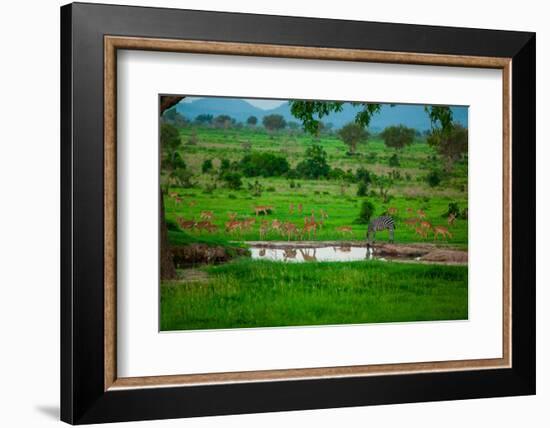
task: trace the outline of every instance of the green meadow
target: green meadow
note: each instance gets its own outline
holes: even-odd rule
[[[436,243],[437,247],[466,250],[468,246],[468,181],[467,156],[457,160],[450,171],[446,171],[441,158],[433,147],[427,144],[425,135],[416,135],[412,144],[400,150],[389,149],[379,135],[371,135],[366,143],[359,143],[353,156],[335,131],[314,137],[299,130],[268,131],[259,125],[219,128],[194,124],[178,127],[178,153],[185,162],[186,183],[173,183],[163,194],[169,244],[174,247],[197,245],[226,248],[231,254],[234,247],[247,247],[249,241],[349,241],[365,243],[368,223],[361,221],[361,208],[366,201],[373,207],[372,218],[391,212],[396,224],[395,244]],[[196,264],[178,267],[178,279],[161,281],[161,330],[205,329],[418,321],[467,319],[468,266],[370,260],[347,262],[315,262],[293,263],[253,259],[240,255],[220,264]],[[244,156],[256,153],[268,153],[286,159],[291,171],[296,171],[313,145],[324,148],[327,165],[344,173],[316,179],[302,177],[288,173],[277,176],[248,176],[238,169]],[[301,230],[306,216],[315,218],[319,225],[315,234],[284,235],[269,226],[274,222],[291,223]],[[448,228],[449,236],[435,240],[433,233],[421,234],[406,222],[420,214],[432,225]],[[359,170],[366,170],[374,177],[386,177],[382,186],[374,179],[361,189],[361,180],[355,178]],[[205,212],[210,229],[180,227],[181,221],[196,222],[204,220]],[[227,171],[239,175],[240,183],[234,186],[223,178],[224,164]],[[231,231],[227,226],[231,220],[239,222],[249,221],[249,227]],[[447,222],[450,205],[462,212],[451,225]],[[388,231],[377,233],[376,242],[388,241]],[[439,171],[437,183],[429,182],[429,171]],[[270,206],[269,212],[256,215],[255,207]],[[212,165],[205,169],[205,161]]]

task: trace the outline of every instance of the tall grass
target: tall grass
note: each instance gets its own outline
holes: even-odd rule
[[[387,263],[379,261],[316,263],[287,263],[240,259],[227,264],[201,268],[208,273],[208,280],[189,282],[164,282],[161,287],[161,330],[209,329],[370,323],[467,319],[468,314],[467,305],[467,267],[395,263]]]

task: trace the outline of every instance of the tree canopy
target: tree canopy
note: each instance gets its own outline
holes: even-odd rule
[[[361,142],[365,142],[368,138],[369,134],[363,126],[359,124],[354,122],[350,122],[340,129],[338,133],[340,138],[349,148],[349,153],[353,155],[356,151],[357,144]]]
[[[395,149],[400,150],[407,146],[411,145],[413,143],[416,132],[414,128],[409,128],[403,125],[399,125],[397,126],[392,126],[386,127],[380,135],[384,142],[387,147]]]
[[[275,130],[279,130],[285,128],[286,126],[286,122],[282,115],[275,114],[271,114],[271,115],[264,116],[262,122],[265,128],[271,131]]]
[[[258,121],[257,117],[252,115],[248,117],[247,122],[248,125],[254,126],[256,125]]]

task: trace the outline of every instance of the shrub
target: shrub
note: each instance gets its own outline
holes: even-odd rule
[[[272,186],[271,186],[267,188],[266,191],[271,192],[275,192],[276,190],[276,188]]]
[[[368,187],[366,183],[362,181],[362,182],[359,183],[357,191],[357,196],[362,197],[366,196],[368,191]]]
[[[344,178],[346,174],[345,171],[340,168],[336,167],[331,169],[328,175],[328,178],[332,180],[337,180],[342,179]]]
[[[371,175],[365,168],[361,167],[359,168],[358,168],[355,174],[355,179],[357,182],[367,184],[371,183]]]
[[[215,189],[216,189],[216,185],[214,184],[206,184],[203,190],[203,193],[208,194],[212,194]]]
[[[427,184],[431,187],[435,187],[439,185],[442,179],[441,174],[438,170],[431,170],[426,177]]]
[[[256,197],[260,197],[262,193],[263,189],[263,187],[259,181],[257,180],[255,180],[254,184],[249,183],[248,186],[249,191],[250,191],[252,196]]]
[[[371,218],[374,213],[375,209],[374,205],[369,201],[363,201],[361,205],[359,216],[355,221],[355,223],[360,224],[368,224]]]
[[[239,163],[239,167],[245,176],[251,177],[264,176],[262,177],[280,176],[288,172],[290,168],[288,161],[283,157],[268,153],[255,152],[244,156]]]
[[[225,172],[221,177],[222,180],[225,181],[226,185],[229,189],[235,190],[239,190],[242,186],[242,176],[240,173],[234,172]]]
[[[211,159],[205,159],[202,164],[202,166],[201,168],[203,173],[207,173],[213,170],[213,164]]]
[[[292,189],[296,187],[296,184],[294,180],[290,180],[289,185],[290,188]]]
[[[228,194],[228,199],[233,199],[231,200],[237,199],[236,195],[232,194]]]
[[[397,155],[398,154],[393,154],[389,159],[389,166],[394,167],[399,167],[400,165],[399,159]]]
[[[301,177],[311,179],[315,179],[323,177],[327,177],[330,171],[330,167],[327,162],[327,152],[319,145],[313,145],[308,147],[305,153],[306,159],[302,161],[296,166],[296,170]]]

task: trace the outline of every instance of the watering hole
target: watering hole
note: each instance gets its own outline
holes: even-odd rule
[[[461,264],[467,264],[467,251],[447,248],[440,248],[430,244],[376,244],[368,249],[365,244],[353,243],[327,242],[303,242],[299,244],[283,242],[248,242],[251,259],[290,262],[342,262],[368,260],[397,261],[404,261],[424,263]]]

